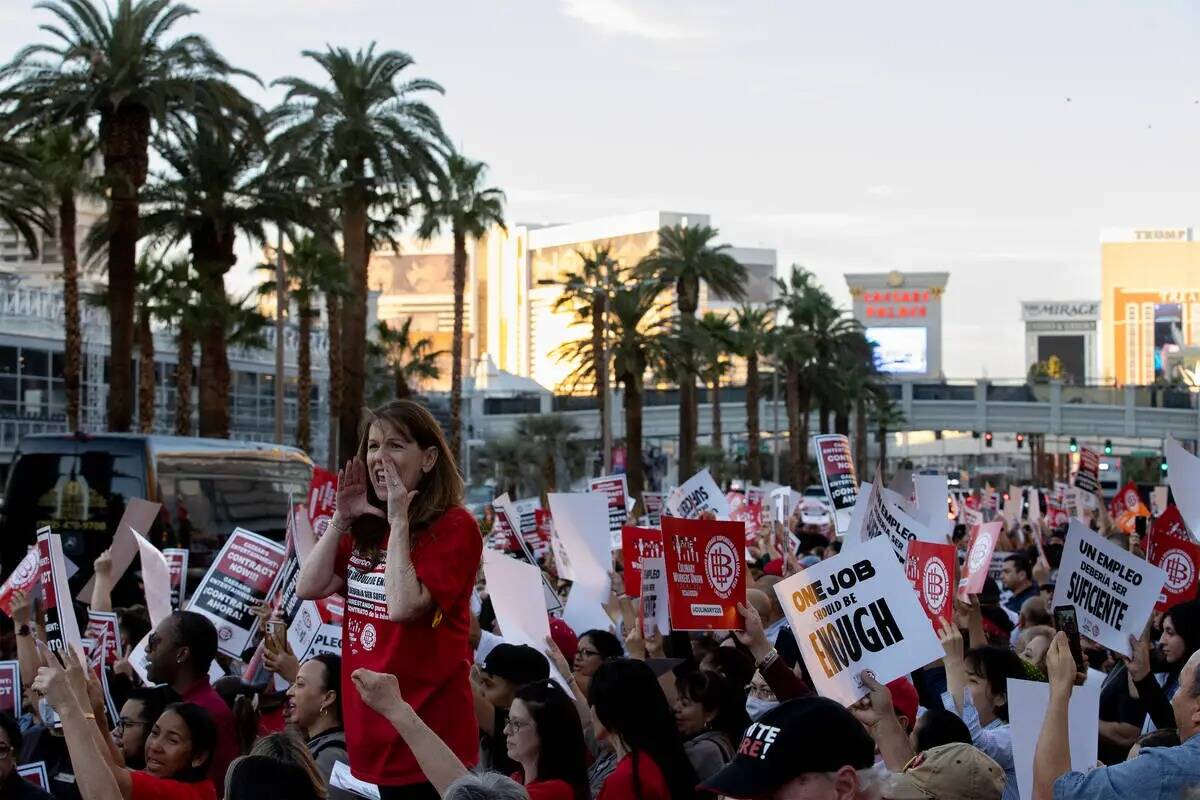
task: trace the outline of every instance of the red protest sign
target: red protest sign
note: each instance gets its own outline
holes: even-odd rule
[[[1166,574],[1166,580],[1155,607],[1155,611],[1163,611],[1178,603],[1194,599],[1197,595],[1197,571],[1200,567],[1200,546],[1192,539],[1177,507],[1172,505],[1155,520],[1147,537],[1146,547],[1147,561],[1163,569]]]
[[[22,712],[21,689],[19,662],[15,660],[0,661],[0,711],[8,714],[18,719]]]
[[[646,558],[663,558],[662,534],[658,529],[630,526],[624,526],[621,533],[622,541],[622,556],[624,572],[624,585],[628,597],[640,597],[642,561]]]
[[[36,549],[31,549],[18,564],[0,589],[0,609],[8,616],[12,617],[12,594],[16,589],[29,594],[37,584],[40,576],[38,554]]]
[[[744,524],[740,521],[722,520],[695,520],[665,516],[662,521],[671,625],[673,630],[732,630],[740,628],[740,618],[735,605],[745,602],[746,592],[745,566],[743,559]]]
[[[988,576],[992,556],[997,540],[1003,529],[1003,521],[996,521],[977,526],[973,529],[967,553],[964,576],[960,583],[958,595],[964,599],[969,595],[981,593],[984,583]]]
[[[337,481],[336,475],[320,467],[314,467],[308,494],[308,511],[310,523],[315,537],[320,539],[332,518],[335,508],[336,489]]]
[[[1079,490],[1089,494],[1094,494],[1100,489],[1099,474],[1100,457],[1098,453],[1087,448],[1080,448],[1079,468],[1075,478],[1075,487]]]
[[[1149,510],[1143,502],[1135,484],[1131,481],[1124,486],[1114,497],[1111,503],[1110,515],[1117,526],[1126,534],[1132,534],[1136,527],[1136,516],[1150,516]]]
[[[908,545],[905,569],[906,575],[912,584],[924,611],[931,621],[942,620],[947,624],[951,623],[953,611],[953,580],[956,551],[955,545],[913,540]]]
[[[96,652],[103,646],[102,663],[106,666],[110,666],[124,655],[120,652],[120,640],[118,619],[115,612],[101,612],[89,608],[87,622],[83,636],[93,643],[91,649]]]

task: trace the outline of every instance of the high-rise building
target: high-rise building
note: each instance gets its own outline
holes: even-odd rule
[[[1092,300],[1068,300],[1064,301],[1027,301],[1022,303],[1022,319],[1025,324],[1025,366],[1027,370],[1035,364],[1048,364],[1051,358],[1057,358],[1061,368],[1061,376],[1066,382],[1083,383],[1091,381],[1096,376],[1097,352],[1097,326],[1100,302]]]
[[[1104,231],[1101,243],[1101,321],[1103,377],[1118,383],[1143,385],[1173,378],[1178,354],[1200,345],[1200,235],[1200,228],[1179,227]]]
[[[38,251],[36,255],[32,253],[24,240],[15,229],[0,221],[0,279],[19,277],[25,287],[50,288],[61,280],[62,258],[56,223],[49,232],[37,231]],[[76,248],[81,266],[85,261],[84,243],[85,237],[105,211],[102,205],[81,200],[77,209]]]
[[[942,324],[941,301],[949,275],[945,273],[907,273],[894,270],[886,273],[846,274],[845,278],[850,289],[853,317],[863,325],[868,338],[875,343],[876,363],[880,371],[901,379],[942,378]]]

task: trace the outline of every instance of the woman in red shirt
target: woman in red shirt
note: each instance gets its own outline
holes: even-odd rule
[[[591,800],[586,763],[586,748],[578,711],[573,700],[555,682],[544,680],[524,685],[517,690],[504,730],[509,758],[521,765],[521,771],[511,777],[524,785],[532,800]]]
[[[475,519],[462,505],[463,483],[439,425],[426,408],[412,401],[396,400],[373,411],[356,455],[339,473],[336,513],[304,565],[298,583],[298,595],[309,600],[345,591],[346,601],[343,623],[343,716],[351,770],[355,777],[379,786],[383,800],[431,800],[437,796],[407,745],[384,718],[364,704],[350,684],[350,675],[360,668],[396,675],[405,700],[465,764],[474,765],[479,757],[473,702],[469,679],[469,602],[482,551],[482,539]]]
[[[689,800],[696,796],[696,775],[686,755],[675,724],[674,716],[650,667],[640,660],[619,658],[605,661],[591,678],[589,697],[597,738],[608,743],[617,755],[617,767],[604,783],[597,800]]]

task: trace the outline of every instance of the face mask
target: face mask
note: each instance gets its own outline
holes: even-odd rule
[[[776,700],[767,700],[752,696],[748,696],[746,702],[746,711],[752,722],[756,721],[762,716],[769,711],[780,705],[780,701]]]

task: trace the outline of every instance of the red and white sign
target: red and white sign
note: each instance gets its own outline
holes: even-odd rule
[[[746,601],[746,571],[743,559],[744,543],[744,526],[741,522],[725,520],[693,520],[674,517],[663,517],[663,535],[671,625],[674,630],[732,630],[740,628],[740,617],[735,606]]]
[[[162,551],[167,563],[170,575],[171,596],[172,608],[178,609],[182,607],[182,602],[186,598],[188,561],[189,551],[183,548],[167,548]]]
[[[0,661],[0,712],[6,713],[17,719],[22,715],[20,671],[18,660],[10,660],[8,661]]]
[[[1143,502],[1135,484],[1131,481],[1124,486],[1113,498],[1110,509],[1110,515],[1117,527],[1127,534],[1132,534],[1136,528],[1136,517],[1141,516],[1150,516],[1150,512]]]
[[[922,607],[931,621],[942,620],[948,624],[952,622],[954,589],[953,585],[956,550],[955,545],[913,540],[908,545],[905,571],[917,594]]]
[[[625,474],[617,474],[593,478],[589,479],[589,491],[606,494],[608,499],[609,521],[609,527],[613,550],[619,548],[621,541],[621,530],[628,520],[628,510],[627,503],[628,493],[627,480]]]
[[[630,597],[639,597],[641,593],[641,574],[643,560],[647,558],[664,558],[662,533],[657,529],[629,526],[622,528],[622,556],[624,571],[625,594]]]
[[[50,791],[47,768],[44,760],[40,761],[32,762],[17,766],[16,769],[18,776],[46,792]]]
[[[827,497],[833,509],[837,532],[840,536],[847,531],[850,517],[858,496],[858,484],[850,443],[846,435],[836,434],[813,436],[821,479]]]
[[[1075,488],[1088,495],[1093,495],[1100,489],[1099,476],[1099,471],[1100,458],[1098,453],[1087,448],[1081,448],[1079,455],[1079,468],[1075,477]]]
[[[73,647],[82,650],[82,641],[69,590],[60,536],[53,533],[48,526],[38,530],[37,538],[38,566],[42,591],[44,614],[44,630],[46,643],[50,650],[66,658]]]
[[[661,516],[665,500],[665,494],[661,492],[643,491],[642,496],[645,512],[651,527],[660,527],[661,523]]]
[[[995,521],[978,526],[973,529],[967,552],[964,575],[959,586],[959,596],[965,599],[970,595],[980,594],[988,575],[998,538],[1003,530],[1003,521]]]
[[[115,612],[101,612],[89,608],[87,624],[84,633],[84,638],[93,641],[93,649],[99,647],[104,643],[105,647],[103,665],[110,666],[121,657],[119,629],[117,616]]]
[[[320,538],[326,530],[335,510],[337,476],[329,471],[319,467],[314,467],[308,494],[308,517],[315,537]]]
[[[252,612],[254,606],[265,601],[273,593],[286,558],[285,546],[238,527],[228,538],[190,600],[188,610],[206,615],[218,630],[218,651],[239,659],[258,628],[260,618]]]
[[[1168,506],[1164,513],[1155,520],[1148,535],[1145,546],[1148,561],[1162,569],[1166,575],[1166,580],[1155,607],[1155,611],[1163,611],[1178,603],[1194,599],[1197,595],[1197,572],[1200,567],[1200,548],[1190,535],[1177,506]]]
[[[8,616],[12,617],[12,595],[15,590],[19,590],[27,594],[35,588],[39,581],[38,553],[36,548],[31,548],[25,557],[21,560],[0,589],[0,609]]]

